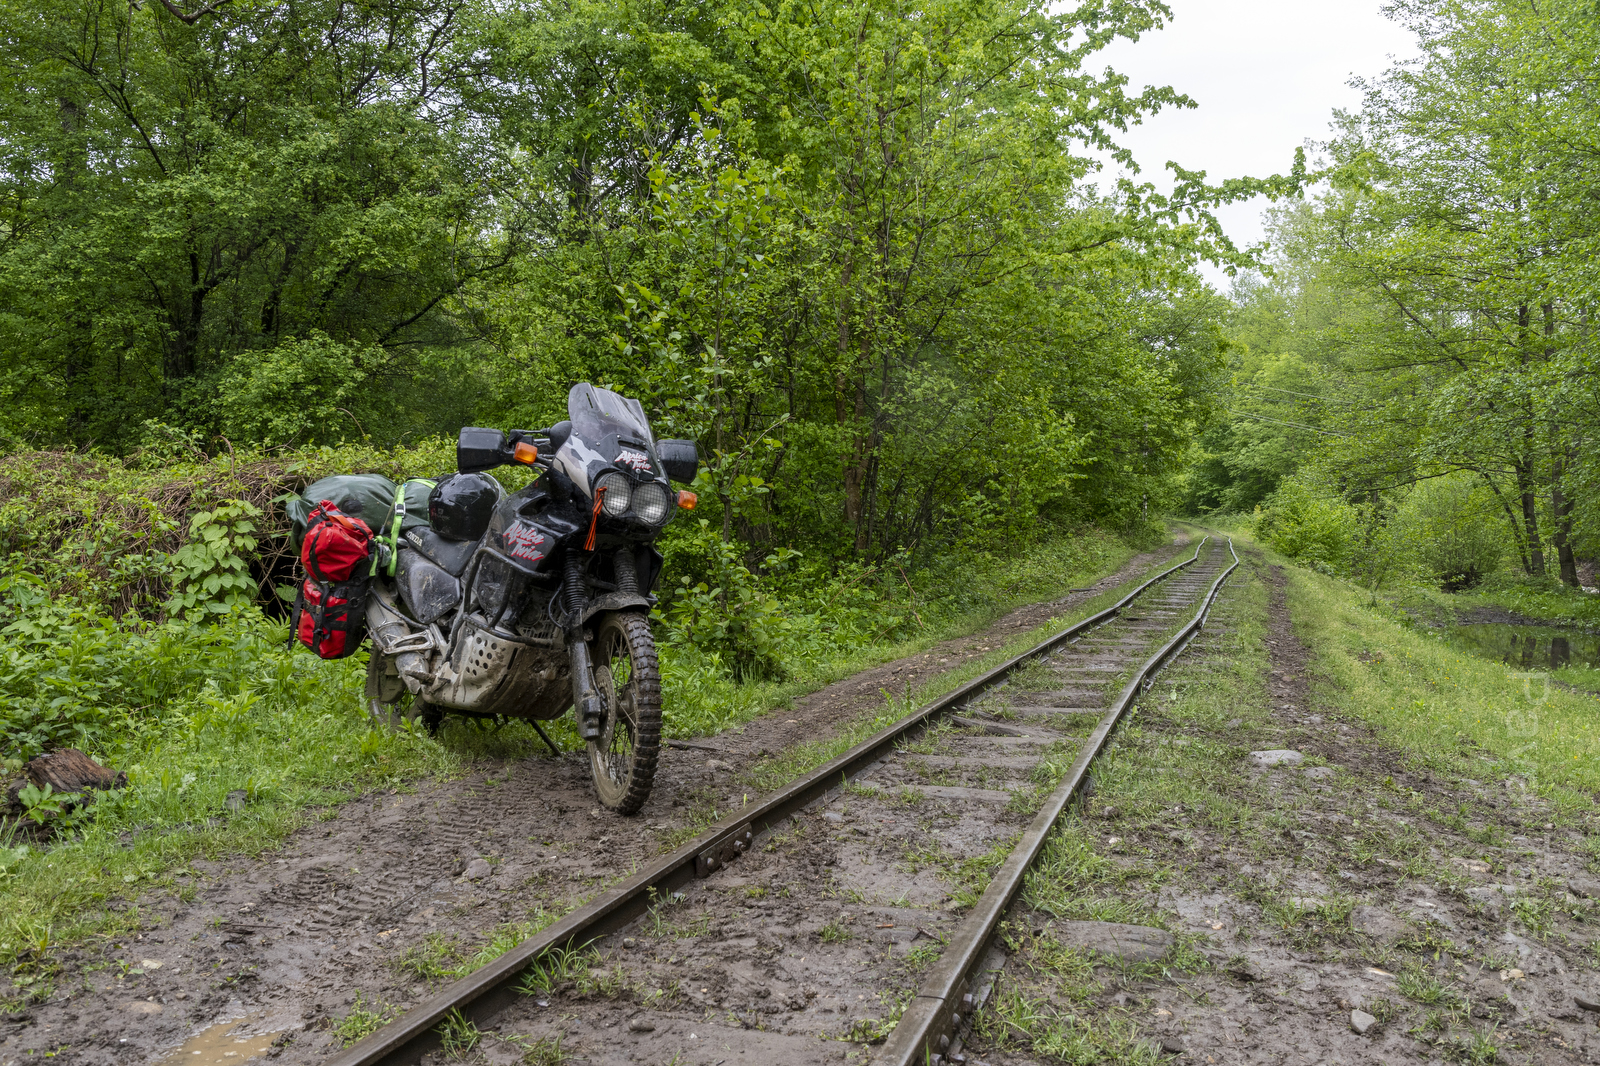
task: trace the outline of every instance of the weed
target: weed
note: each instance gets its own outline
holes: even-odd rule
[[[520,993],[527,995],[548,994],[564,982],[577,980],[599,961],[598,952],[587,945],[556,948],[541,954],[516,985]]]
[[[1071,1063],[1115,1062],[1136,1066],[1156,1066],[1165,1060],[1160,1045],[1140,1039],[1134,1024],[1116,1018],[1102,1024],[1094,1024],[1070,1014],[1063,1014],[1015,989],[1004,989],[991,997],[992,1007],[979,1015],[979,1026],[984,1036],[998,1043],[1023,1043],[1040,1055]]]
[[[1468,1007],[1466,1000],[1460,993],[1441,982],[1433,972],[1418,964],[1412,964],[1403,968],[1395,980],[1396,989],[1404,996],[1426,1007],[1438,1007],[1453,1015],[1465,1015]]]
[[[1550,899],[1526,895],[1517,895],[1511,899],[1511,908],[1518,921],[1522,923],[1526,928],[1542,939],[1548,936],[1551,928],[1554,907]]]
[[[819,937],[824,943],[835,944],[841,944],[853,939],[854,934],[839,921],[835,920],[824,925],[819,931]]]
[[[562,1066],[571,1061],[562,1046],[563,1034],[531,1040],[516,1040],[524,1049],[522,1063],[526,1066]]]
[[[370,1004],[365,1002],[362,994],[358,992],[354,1003],[349,1013],[334,1023],[331,1028],[332,1035],[342,1046],[348,1047],[400,1014],[399,1008],[385,1002]]]
[[[441,1045],[445,1053],[455,1058],[463,1058],[477,1046],[481,1039],[481,1033],[473,1022],[467,1019],[457,1010],[452,1010],[436,1029],[441,1038]]]
[[[426,980],[433,980],[450,976],[454,968],[451,964],[456,957],[459,945],[455,938],[438,933],[430,933],[421,944],[408,949],[394,965],[404,973]]]

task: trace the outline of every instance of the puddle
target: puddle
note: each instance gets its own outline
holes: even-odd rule
[[[157,1066],[237,1066],[245,1061],[266,1054],[279,1034],[275,1032],[244,1036],[235,1036],[234,1031],[261,1019],[257,1016],[217,1023],[205,1029],[159,1062]]]
[[[1458,625],[1449,630],[1449,640],[1476,655],[1529,669],[1557,670],[1566,667],[1600,667],[1600,634],[1549,626],[1496,623]]]

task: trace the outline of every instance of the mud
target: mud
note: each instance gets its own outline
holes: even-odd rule
[[[1214,750],[1213,772],[1174,782],[1169,774],[1097,800],[1088,829],[1115,864],[1124,899],[1195,949],[1195,958],[1129,972],[1101,962],[1068,1003],[1080,1032],[1126,1026],[1152,1055],[1184,1063],[1592,1062],[1600,1051],[1600,974],[1596,974],[1599,880],[1587,866],[1582,824],[1556,827],[1546,803],[1484,756],[1479,780],[1431,770],[1426,762],[1389,746],[1331,700],[1314,698],[1309,654],[1288,615],[1283,571],[1256,563],[1269,595],[1262,639],[1267,653],[1266,708],[1221,707],[1184,716],[1154,701],[1140,714],[1140,773],[1149,773],[1165,750]],[[996,1065],[1047,1061],[1031,1035],[991,1022],[968,1060]],[[1041,940],[1024,940],[1005,975],[1018,990],[1035,991]],[[1294,749],[1307,758],[1252,769],[1249,750]],[[1173,680],[1205,677],[1203,655],[1174,669]],[[1250,609],[1233,594],[1232,611]],[[1230,654],[1213,640],[1212,656]]]
[[[12,1066],[48,1053],[64,1064],[243,1062],[252,1057],[288,1064],[320,1062],[340,1045],[355,1016],[393,1017],[466,969],[563,913],[690,836],[711,807],[739,804],[745,786],[716,753],[749,757],[816,740],[882,703],[882,690],[900,691],[993,650],[1007,639],[1137,574],[1173,552],[1171,546],[1138,557],[1088,590],[1018,609],[982,631],[842,681],[722,736],[664,752],[653,797],[638,817],[621,820],[597,807],[582,754],[480,763],[462,780],[424,783],[412,793],[372,793],[344,805],[265,856],[193,863],[179,893],[140,899],[138,930],[124,938],[69,948],[52,957],[60,967],[51,998],[0,1020],[0,1066]],[[764,1018],[776,1004],[820,1002],[840,1022],[862,1015],[850,983],[835,973],[826,952],[803,950],[750,1001],[750,1018]],[[739,1006],[746,970],[718,965],[697,984],[680,980],[684,1002]],[[809,938],[818,923],[800,912],[769,908],[755,937]],[[892,955],[921,934],[903,922],[865,923],[872,914],[853,907],[851,917]],[[795,882],[787,899],[809,908],[825,870],[843,860],[829,846],[817,853],[814,878]],[[822,1045],[810,1034],[795,1039],[820,1062],[836,1059],[849,1045]],[[606,982],[581,974],[567,994],[605,998]],[[698,957],[729,961],[744,946],[712,939]],[[691,1045],[708,1037],[689,1025],[681,1037]],[[811,1061],[775,1051],[767,1061]],[[507,1055],[484,1044],[477,1054]],[[679,967],[669,956],[663,975]],[[622,1017],[609,1007],[598,1018]]]

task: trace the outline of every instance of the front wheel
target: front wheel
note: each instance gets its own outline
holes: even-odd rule
[[[634,814],[644,805],[651,791],[660,745],[661,713],[659,664],[648,620],[636,613],[612,613],[605,615],[590,646],[594,685],[603,715],[600,737],[588,743],[592,774],[599,799],[604,806],[626,815]]]

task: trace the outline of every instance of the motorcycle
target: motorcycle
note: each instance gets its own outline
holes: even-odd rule
[[[579,733],[586,743],[595,788],[602,805],[623,814],[637,813],[650,795],[660,745],[661,697],[658,661],[649,618],[664,559],[653,542],[678,509],[694,506],[693,493],[672,491],[670,482],[692,482],[699,465],[693,440],[655,440],[641,404],[609,390],[581,382],[568,393],[568,420],[545,429],[505,431],[468,427],[458,433],[457,472],[439,480],[428,495],[428,521],[398,534],[368,593],[367,622],[372,641],[366,696],[373,716],[410,719],[436,730],[444,714],[529,720],[550,745],[540,724],[574,709]],[[535,467],[540,473],[529,486],[508,495],[488,472],[511,463]],[[398,532],[406,503],[402,493],[392,527]]]

